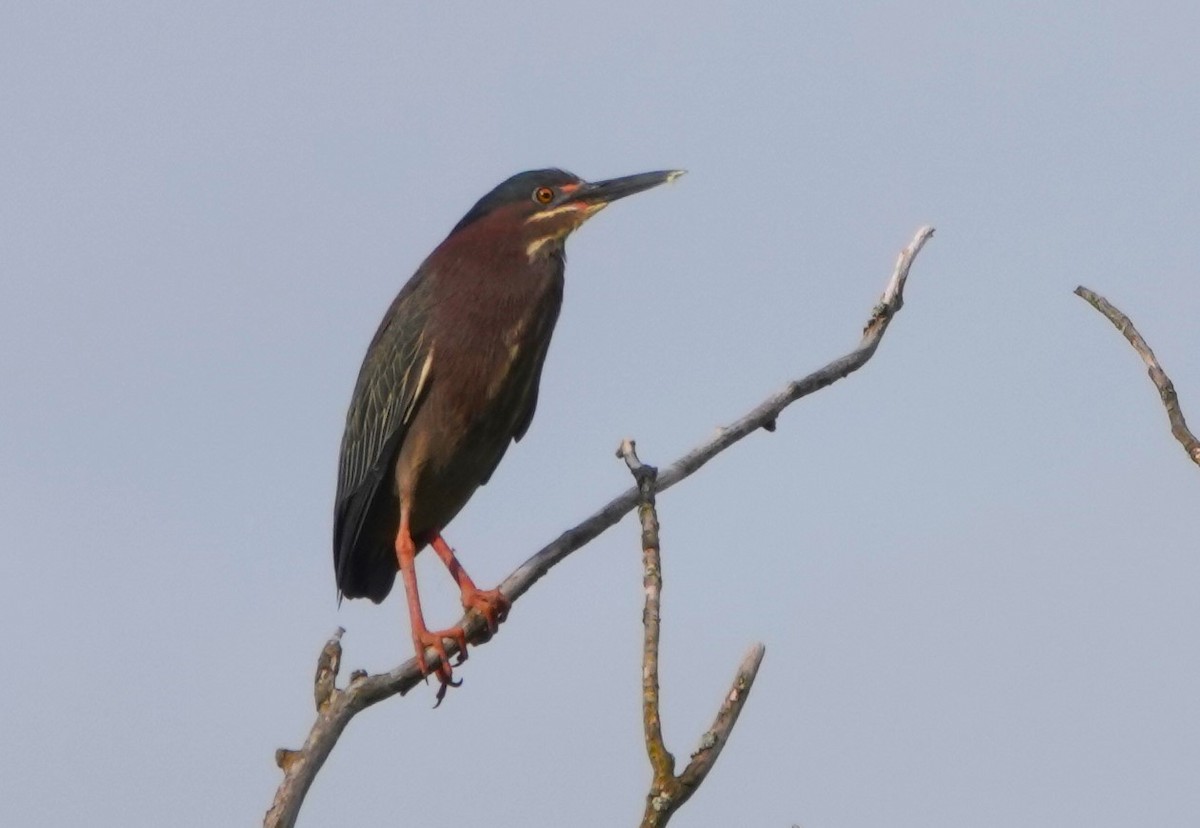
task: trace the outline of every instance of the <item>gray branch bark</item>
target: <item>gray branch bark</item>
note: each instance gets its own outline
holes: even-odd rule
[[[1080,285],[1074,292],[1090,304],[1110,321],[1123,335],[1146,364],[1149,376],[1158,391],[1168,416],[1172,434],[1195,464],[1200,465],[1200,443],[1187,426],[1173,383],[1162,368],[1153,351],[1126,315],[1100,295]]]

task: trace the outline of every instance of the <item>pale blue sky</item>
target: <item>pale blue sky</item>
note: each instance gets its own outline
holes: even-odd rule
[[[278,781],[273,749],[297,745],[311,724],[314,657],[332,629],[344,624],[347,668],[387,669],[411,654],[403,599],[336,606],[329,539],[338,439],[361,354],[395,290],[478,197],[514,171],[557,164],[590,179],[678,166],[691,172],[675,185],[614,205],[570,241],[567,295],[532,430],[446,533],[478,581],[488,585],[629,483],[613,452],[622,436],[636,436],[644,461],[663,465],[775,389],[852,347],[902,245],[927,221],[939,229],[914,269],[905,309],[865,371],[810,399],[664,497],[664,726],[677,756],[693,750],[746,646],[761,639],[768,649],[755,693],[715,771],[673,826],[1190,826],[1200,823],[1200,626],[1197,472],[1179,449],[1138,359],[1107,322],[1070,293],[1081,282],[1107,295],[1138,322],[1200,423],[1200,64],[1200,8],[1193,3],[836,4],[646,3],[95,4],[10,2],[0,10],[0,461],[0,626],[6,633],[0,727],[0,825],[257,825]],[[630,518],[561,566],[519,603],[499,636],[459,671],[466,684],[435,712],[432,688],[368,711],[353,723],[312,790],[300,824],[636,825],[648,779],[639,722],[641,584],[637,526]],[[431,624],[456,618],[454,589],[432,560],[419,561]]]

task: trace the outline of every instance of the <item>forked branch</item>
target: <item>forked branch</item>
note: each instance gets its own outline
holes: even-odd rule
[[[765,652],[761,642],[753,646],[740,664],[731,689],[726,695],[711,728],[704,733],[685,770],[677,777],[674,772],[675,760],[663,741],[660,715],[658,654],[660,641],[662,573],[658,521],[655,500],[657,469],[639,462],[634,441],[624,440],[617,453],[626,463],[634,477],[639,491],[638,509],[643,551],[643,582],[645,593],[642,693],[644,736],[652,771],[652,779],[640,828],[662,828],[702,783],[726,744],[748,696]]]
[[[326,682],[314,690],[318,698],[317,717],[301,749],[277,751],[277,761],[285,774],[263,823],[266,828],[293,828],[307,791],[350,720],[361,711],[396,694],[404,694],[423,680],[415,657],[387,672],[371,675],[357,671],[343,690],[335,686],[340,643],[332,639],[322,652],[328,667],[318,671],[318,681]],[[872,312],[856,348],[811,374],[792,382],[658,474],[656,490],[660,492],[690,476],[718,454],[760,428],[773,432],[779,414],[792,403],[841,379],[865,365],[875,353],[892,320],[903,304],[903,291],[912,263],[935,230],[927,225],[919,229],[908,246],[901,251],[881,299]],[[554,566],[599,535],[635,508],[641,498],[637,486],[616,497],[583,522],[566,531],[519,566],[498,588],[513,603]],[[461,621],[469,641],[478,643],[486,632],[483,620],[473,613]],[[429,649],[424,657],[431,667],[437,664],[437,655]],[[448,655],[455,656],[458,646],[446,639]]]

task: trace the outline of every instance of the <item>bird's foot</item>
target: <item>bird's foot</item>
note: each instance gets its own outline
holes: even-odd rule
[[[436,700],[440,704],[448,687],[458,687],[462,680],[456,682],[453,678],[453,667],[463,663],[467,657],[467,646],[465,632],[461,625],[433,632],[426,629],[414,630],[413,637],[417,660],[423,676],[435,674],[441,685]],[[457,643],[459,659],[452,665],[443,639],[450,639]],[[431,648],[437,655],[439,660],[434,667],[430,667],[426,659],[426,648]]]
[[[498,631],[499,624],[506,619],[511,603],[498,589],[484,590],[470,588],[462,591],[462,604],[468,612],[475,611],[483,617],[487,625],[487,635],[483,640],[487,640]]]

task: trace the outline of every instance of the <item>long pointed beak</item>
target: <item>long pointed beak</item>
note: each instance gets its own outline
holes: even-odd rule
[[[672,170],[642,173],[593,183],[582,183],[575,192],[571,193],[564,203],[582,203],[598,208],[614,201],[672,181],[684,174],[685,170]]]

